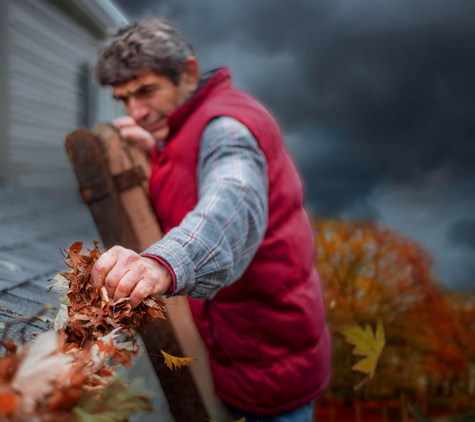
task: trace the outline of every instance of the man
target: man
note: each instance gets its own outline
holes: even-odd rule
[[[208,350],[216,394],[234,410],[238,418],[246,417],[247,421],[287,421],[308,422],[312,420],[313,400],[324,391],[330,375],[330,343],[317,273],[314,267],[314,241],[309,221],[302,204],[302,189],[298,174],[284,147],[278,127],[267,111],[251,97],[232,88],[229,74],[225,68],[200,75],[193,48],[177,29],[163,21],[149,18],[120,29],[100,54],[96,69],[99,83],[113,86],[114,97],[122,101],[129,117],[118,119],[117,124],[125,138],[151,152],[150,198],[165,237],[140,254],[117,246],[102,255],[93,269],[92,282],[96,288],[104,284],[114,301],[127,296],[134,307],[148,295],[188,295],[194,318]]]

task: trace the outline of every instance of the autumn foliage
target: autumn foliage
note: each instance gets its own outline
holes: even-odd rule
[[[326,397],[342,398],[347,404],[356,399],[371,399],[405,396],[425,405],[435,398],[442,397],[467,402],[471,393],[469,371],[475,360],[475,305],[473,297],[466,296],[462,298],[450,295],[441,288],[432,270],[431,258],[427,251],[414,241],[389,229],[368,222],[350,222],[339,220],[315,220],[314,224],[317,253],[316,262],[321,277],[328,317],[333,336],[334,350],[333,380]],[[354,386],[361,382],[362,374],[351,370],[358,360],[351,353],[351,347],[339,331],[342,326],[368,325],[375,327],[378,321],[385,327],[386,344],[381,354],[374,378],[358,391],[354,391]]]
[[[33,344],[26,343],[14,344],[12,340],[2,340],[0,344],[6,349],[6,355],[0,358],[0,419],[15,422],[30,420],[75,422],[101,420],[122,422],[130,412],[141,410],[151,410],[148,397],[143,396],[139,391],[130,390],[125,382],[113,377],[116,366],[111,365],[111,360],[128,367],[132,365],[132,357],[138,353],[139,348],[133,337],[131,341],[122,341],[122,337],[132,334],[130,330],[136,327],[145,331],[156,317],[164,318],[164,305],[160,300],[149,297],[133,310],[126,297],[114,303],[103,286],[98,292],[89,283],[92,267],[102,253],[96,241],[93,249],[87,253],[81,253],[82,242],[75,242],[66,252],[65,262],[72,270],[56,277],[60,284],[67,284],[68,303],[63,303],[54,322],[55,331],[46,331],[40,334]]]
[[[39,335],[34,343],[23,343],[16,345],[11,341],[1,341],[7,352],[0,360],[0,420],[14,422],[31,421],[80,422],[90,420],[104,420],[122,422],[129,412],[151,410],[148,396],[130,390],[124,382],[116,378],[111,378],[116,367],[109,364],[109,360],[114,356],[115,348],[113,336],[105,337],[94,345],[83,348],[67,347],[65,334],[59,335],[53,331],[45,331]],[[117,401],[117,393],[113,399],[114,407],[110,410],[111,404],[103,399],[107,392],[121,393],[122,397],[129,405],[125,411]]]

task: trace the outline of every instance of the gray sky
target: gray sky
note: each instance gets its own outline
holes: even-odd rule
[[[436,271],[442,283],[452,288],[475,287],[475,117],[475,0],[284,0],[115,0],[131,19],[148,15],[163,17],[176,24],[194,44],[203,71],[225,65],[229,67],[236,86],[252,94],[264,103],[279,121],[286,136],[286,142],[304,177],[308,209],[313,215],[369,218],[393,228],[421,242],[433,254]]]

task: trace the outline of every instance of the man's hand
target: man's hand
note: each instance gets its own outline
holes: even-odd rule
[[[139,147],[149,153],[155,146],[156,142],[151,133],[139,126],[133,118],[129,116],[125,116],[117,119],[113,121],[113,124],[119,129],[121,136],[131,144]]]
[[[151,258],[142,257],[133,251],[119,246],[115,246],[101,255],[93,267],[91,274],[91,283],[94,288],[98,289],[105,285],[110,298],[113,298],[114,302],[124,297],[130,297],[130,303],[132,307],[136,307],[148,296],[157,296],[164,295],[168,289],[172,281],[171,275],[167,269],[157,261]]]

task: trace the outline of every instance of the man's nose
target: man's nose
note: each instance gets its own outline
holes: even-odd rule
[[[133,98],[129,98],[129,103],[127,109],[128,114],[132,117],[133,117],[136,122],[140,122],[141,121],[148,115],[149,111],[149,109],[146,104]]]

